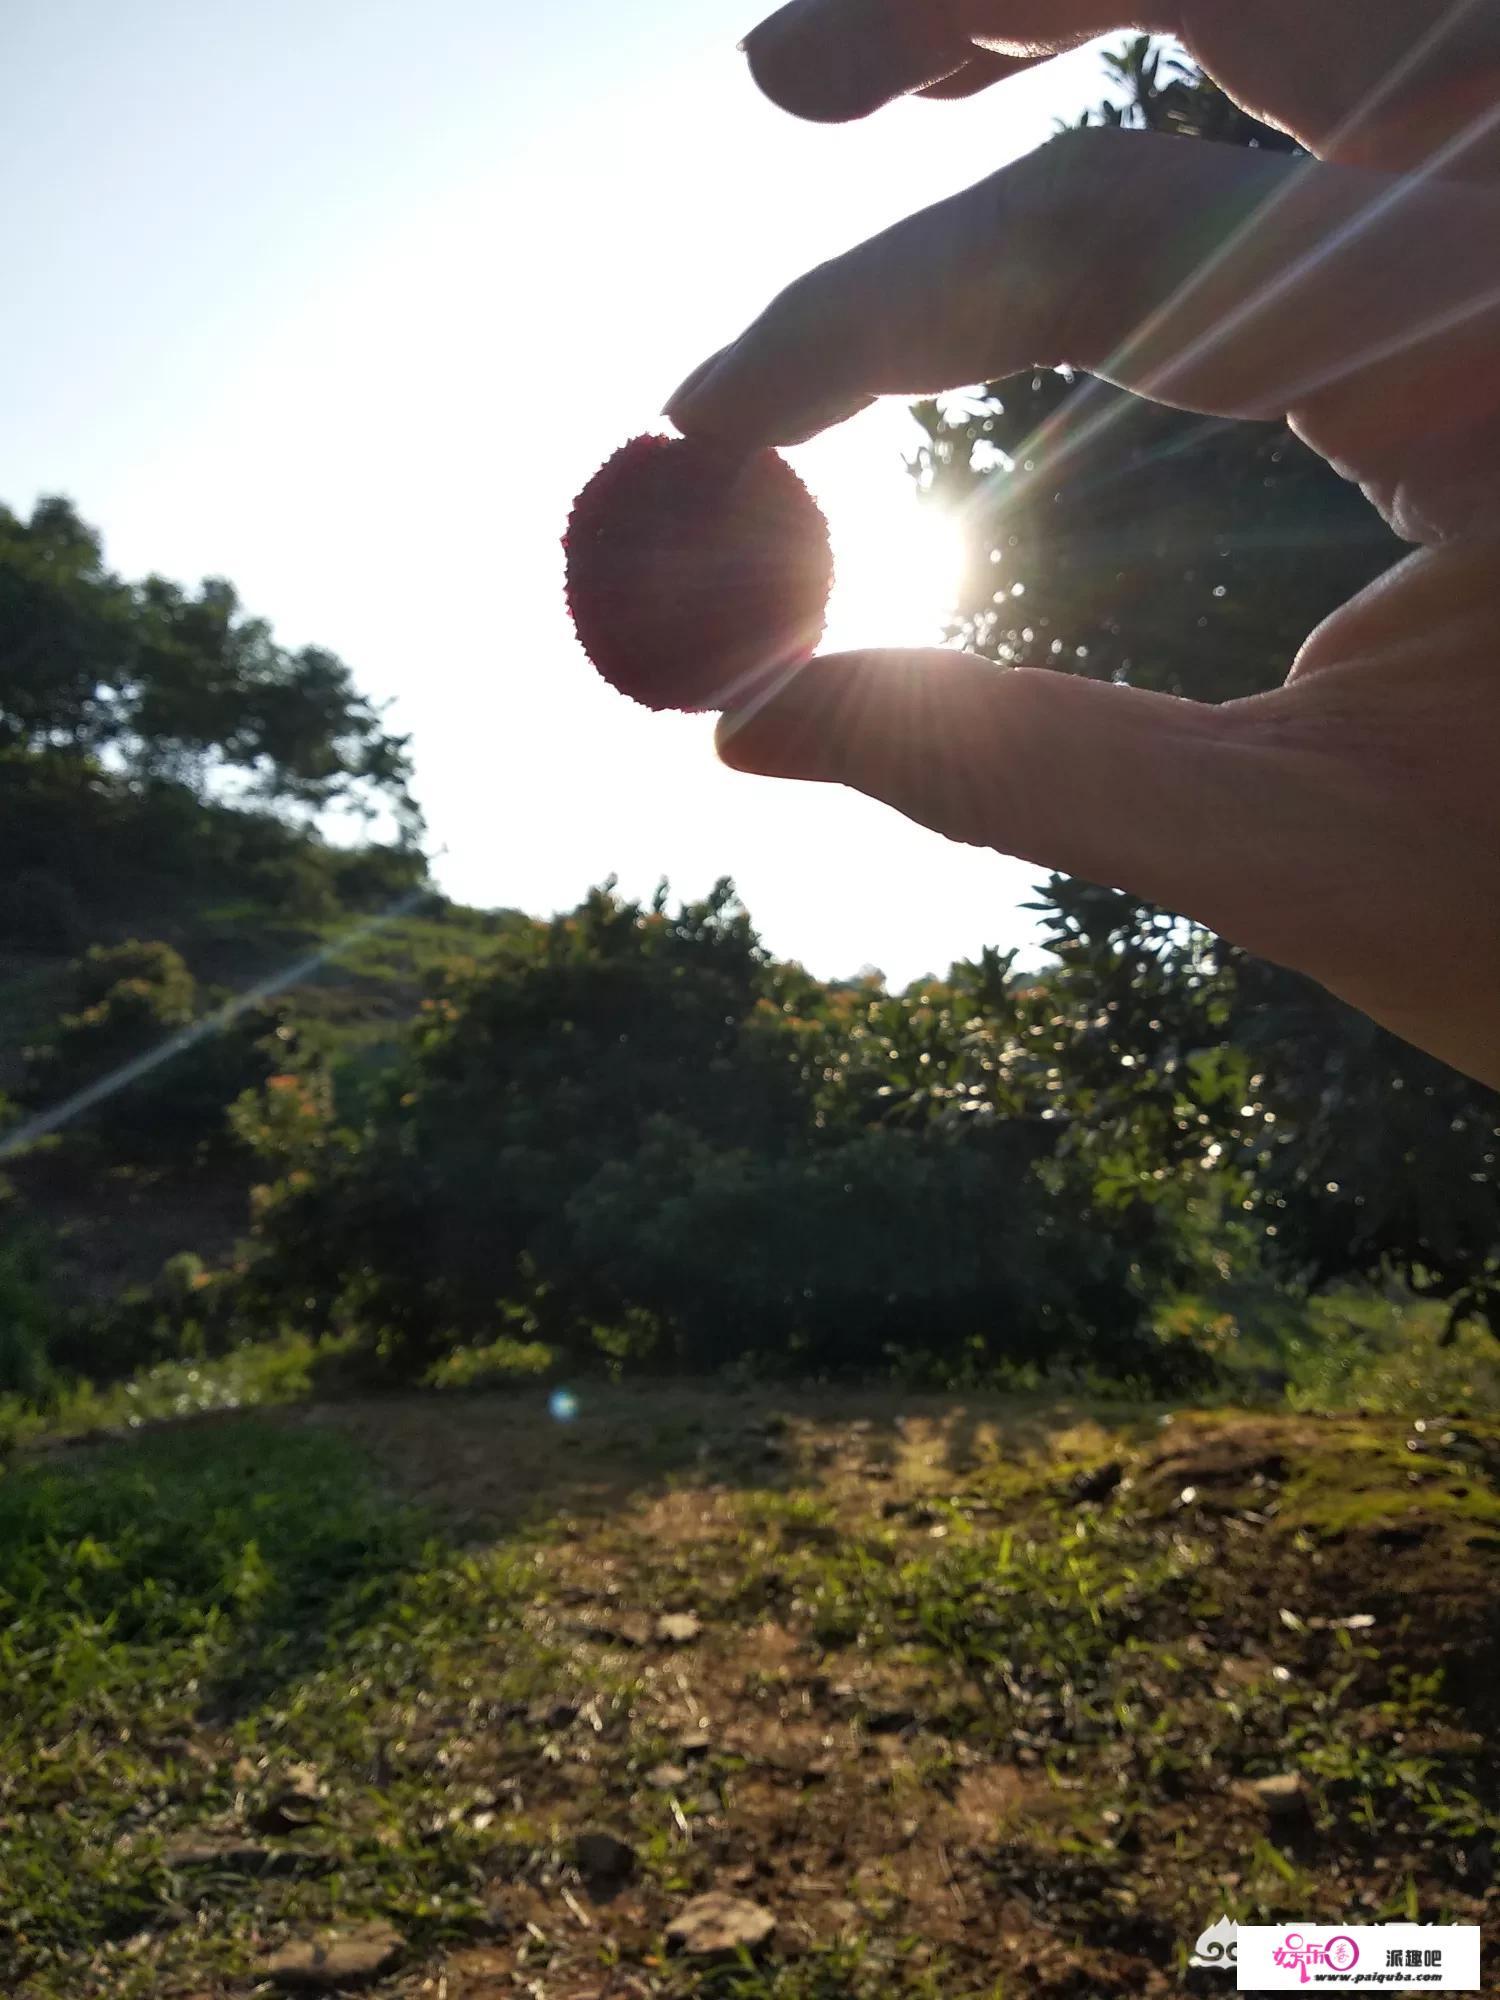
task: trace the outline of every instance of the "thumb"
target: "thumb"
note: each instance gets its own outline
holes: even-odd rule
[[[1003,668],[955,650],[843,653],[815,659],[760,704],[724,712],[715,737],[720,760],[739,771],[848,785],[956,841],[995,848],[1042,866],[1113,886],[1181,911],[1273,956],[1285,956],[1287,940],[1263,936],[1267,912],[1283,906],[1287,886],[1318,832],[1317,781],[1288,767],[1275,728],[1246,727],[1254,701],[1223,709],[1051,670]]]

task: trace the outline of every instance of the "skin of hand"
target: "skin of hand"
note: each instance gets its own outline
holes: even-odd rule
[[[1213,707],[1037,668],[1004,668],[952,650],[823,655],[758,706],[721,717],[718,754],[737,770],[850,785],[942,833],[1148,897],[1315,979],[1411,1042],[1500,1087],[1500,0],[1187,0],[1120,18],[1119,0],[795,0],[746,38],[753,77],[778,104],[807,118],[856,118],[903,94],[958,97],[1120,26],[1174,34],[1232,97],[1309,146],[1313,159],[1109,129],[1073,132],[792,282],[739,338],[692,373],[665,406],[680,430],[752,446],[800,442],[884,395],[921,396],[1036,366],[1070,365],[1163,403],[1225,417],[1282,418],[1370,498],[1417,552],[1324,621],[1272,693]],[[1042,463],[1068,450],[1066,430],[1039,443]]]

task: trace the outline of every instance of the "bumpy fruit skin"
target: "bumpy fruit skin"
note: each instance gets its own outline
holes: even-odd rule
[[[708,710],[738,704],[811,656],[822,634],[833,570],[826,521],[804,485],[786,462],[769,448],[748,454],[699,440],[643,434],[618,449],[577,496],[565,535],[568,607],[583,647],[605,680],[650,709]]]

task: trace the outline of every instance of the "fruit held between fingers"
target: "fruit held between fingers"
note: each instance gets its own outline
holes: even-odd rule
[[[827,523],[799,477],[774,450],[745,453],[706,441],[647,435],[634,438],[612,455],[577,496],[565,536],[568,606],[581,643],[602,676],[623,693],[653,709],[707,710],[737,704],[811,656],[822,634],[833,573]]]

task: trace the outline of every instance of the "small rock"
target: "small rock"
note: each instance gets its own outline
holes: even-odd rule
[[[574,1846],[574,1860],[579,1873],[591,1887],[612,1887],[624,1882],[633,1872],[636,1859],[635,1852],[629,1843],[608,1829],[588,1829],[577,1836]]]
[[[1306,1803],[1301,1773],[1292,1772],[1269,1776],[1252,1782],[1249,1788],[1252,1795],[1261,1802],[1272,1817],[1285,1817],[1302,1812]]]
[[[1123,1477],[1123,1465],[1118,1461],[1110,1461],[1103,1466],[1078,1474],[1069,1485],[1067,1497],[1075,1505],[1101,1502],[1109,1497],[1120,1484]]]
[[[676,1740],[676,1748],[679,1755],[685,1759],[693,1760],[707,1756],[712,1746],[712,1740],[708,1731],[699,1729],[682,1733]]]
[[[261,1872],[275,1851],[263,1844],[229,1836],[206,1835],[169,1843],[162,1851],[162,1864],[171,1869],[219,1868],[232,1872]]]
[[[914,1711],[909,1708],[896,1706],[871,1711],[864,1719],[864,1727],[868,1733],[876,1735],[899,1734],[913,1727],[918,1719]]]
[[[223,1873],[283,1877],[296,1874],[320,1872],[329,1865],[326,1857],[304,1847],[288,1846],[273,1847],[237,1836],[208,1834],[171,1843],[162,1851],[162,1864],[169,1869],[182,1871],[213,1870]]]
[[[634,1648],[648,1645],[652,1635],[652,1622],[646,1614],[625,1611],[603,1619],[587,1618],[564,1621],[564,1629],[581,1638],[605,1645],[616,1644]]]
[[[503,1938],[518,1927],[514,1916],[504,1903],[496,1899],[485,1903],[469,1921],[466,1928],[473,1936],[484,1938]]]
[[[380,1977],[395,1966],[404,1944],[399,1934],[384,1925],[372,1924],[342,1933],[325,1933],[311,1939],[292,1941],[262,1961],[259,1975],[284,1987],[301,1990],[328,1991],[354,1987]]]
[[[257,1831],[271,1833],[291,1831],[305,1826],[317,1819],[323,1810],[326,1789],[317,1770],[308,1764],[294,1764],[286,1769],[275,1788],[252,1817],[251,1823]]]
[[[782,1530],[785,1541],[797,1546],[831,1549],[839,1547],[845,1538],[840,1529],[831,1522],[811,1521],[786,1524]]]
[[[743,1949],[753,1953],[767,1944],[775,1929],[775,1918],[761,1906],[718,1890],[700,1896],[687,1903],[667,1927],[666,1935],[669,1946],[693,1958],[729,1957]]]
[[[647,1773],[647,1783],[655,1789],[672,1791],[678,1789],[686,1782],[688,1774],[685,1767],[667,1761],[659,1764]]]
[[[702,1630],[702,1623],[696,1613],[690,1611],[663,1614],[656,1619],[655,1634],[658,1640],[671,1644],[687,1644],[697,1639]]]

